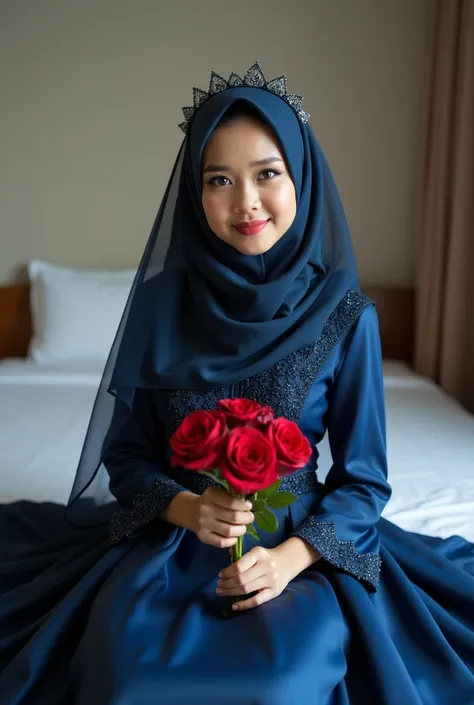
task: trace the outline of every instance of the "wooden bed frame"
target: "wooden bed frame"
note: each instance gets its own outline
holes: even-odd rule
[[[404,288],[385,286],[365,286],[362,291],[375,300],[379,319],[383,354],[385,358],[396,359],[411,364],[413,357],[414,331],[414,293],[412,288]],[[18,357],[22,358],[26,356],[32,330],[29,296],[29,286],[24,284],[0,287],[0,358],[11,357]]]

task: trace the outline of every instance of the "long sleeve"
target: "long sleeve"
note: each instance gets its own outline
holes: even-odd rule
[[[347,572],[363,582],[370,591],[377,590],[381,563],[379,555],[379,539],[376,525],[391,493],[387,478],[385,418],[381,351],[377,317],[373,306],[369,306],[360,316],[346,342],[330,389],[327,416],[327,427],[333,463],[325,482],[326,494],[318,506],[317,512],[306,519],[294,534],[304,539],[319,552],[323,559],[338,569]]]
[[[120,508],[112,517],[110,529],[111,541],[116,542],[153,522],[169,504],[184,488],[168,476],[167,445],[163,427],[157,418],[148,391],[137,389],[132,410],[124,403],[117,398],[111,424],[102,450],[102,459],[110,478],[109,489],[118,501]]]

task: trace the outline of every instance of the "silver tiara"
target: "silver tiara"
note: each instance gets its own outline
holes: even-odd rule
[[[280,97],[293,109],[301,123],[307,123],[310,115],[302,109],[302,95],[288,94],[286,76],[281,76],[267,82],[258,61],[247,71],[243,79],[233,72],[227,80],[212,70],[208,93],[198,88],[193,88],[193,106],[182,108],[185,119],[179,126],[186,134],[193,118],[198,109],[211,97],[215,94],[234,87],[252,87],[266,90]]]

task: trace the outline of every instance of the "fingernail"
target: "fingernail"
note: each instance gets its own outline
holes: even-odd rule
[[[250,516],[251,521],[253,522],[255,518],[253,513],[251,513]]]
[[[247,501],[246,503],[246,507],[249,509],[253,508],[251,507],[253,506],[251,502]]]

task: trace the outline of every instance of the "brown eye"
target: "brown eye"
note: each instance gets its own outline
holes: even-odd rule
[[[260,172],[259,176],[264,178],[260,179],[263,180],[268,180],[272,179],[276,176],[280,175],[282,172],[276,169],[265,169]]]
[[[212,186],[225,186],[229,184],[230,184],[230,180],[227,177],[223,176],[215,176],[208,180],[206,183]]]

